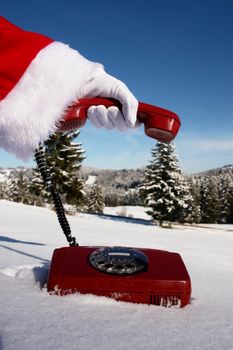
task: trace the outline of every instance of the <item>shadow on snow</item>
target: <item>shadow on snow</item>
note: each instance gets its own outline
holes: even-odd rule
[[[13,243],[19,243],[31,245],[45,246],[45,244],[41,243],[34,242],[28,241],[23,241],[19,240],[4,236],[0,236],[0,241],[4,242]]]
[[[97,214],[87,213],[85,214],[91,215],[107,220],[111,220],[115,221],[128,223],[133,224],[131,223],[136,224],[150,226],[155,226],[156,224],[154,221],[145,219],[134,218],[122,216],[118,216],[109,214]]]

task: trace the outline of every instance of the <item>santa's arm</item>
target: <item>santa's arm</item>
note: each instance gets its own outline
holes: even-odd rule
[[[91,80],[98,70],[103,69],[100,64],[89,61],[67,45],[55,41],[45,36],[35,33],[25,31],[10,23],[2,17],[0,17],[0,132],[0,147],[14,154],[21,159],[28,159],[32,154],[40,141],[44,141],[50,133],[56,130],[56,126],[70,104],[79,97],[79,93],[83,86]]]
[[[106,73],[102,65],[88,60],[77,51],[62,43],[54,41],[43,35],[22,30],[0,16],[0,143],[0,147],[24,160],[30,158],[40,142],[46,140],[49,135],[56,130],[68,107],[76,100],[83,97],[91,97],[98,96],[115,98],[121,102],[122,110],[115,107],[106,108],[102,106],[95,107],[88,109],[88,117],[96,127],[116,128],[120,131],[135,126],[138,102],[123,82]]]

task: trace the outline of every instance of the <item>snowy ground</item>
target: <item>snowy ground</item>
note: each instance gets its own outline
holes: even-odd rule
[[[198,228],[177,226],[173,229],[163,229],[138,221],[83,214],[79,216],[69,218],[73,231],[81,245],[120,245],[156,248],[179,252],[182,256],[191,277],[193,289],[191,304],[183,309],[168,309],[160,307],[117,302],[107,298],[88,295],[75,295],[63,297],[49,295],[44,287],[52,253],[55,248],[66,244],[56,220],[55,213],[44,208],[37,208],[0,200],[0,296],[1,300],[0,313],[0,349],[10,350],[65,349],[71,350],[108,349],[115,350],[134,349],[170,349],[174,350],[213,349],[233,349],[233,251],[233,225],[215,225]]]
[[[150,218],[146,213],[146,208],[141,207],[137,206],[118,206],[116,207],[106,207],[104,208],[104,212],[105,214],[116,215],[122,216],[135,218],[144,219],[150,220]]]

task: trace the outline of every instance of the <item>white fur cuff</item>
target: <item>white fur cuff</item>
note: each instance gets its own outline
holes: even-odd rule
[[[58,42],[54,42],[39,52],[17,84],[7,96],[0,103],[0,146],[9,152],[14,154],[19,158],[26,160],[30,158],[40,142],[46,140],[51,133],[54,132],[66,109],[70,104],[81,96],[81,89],[95,74],[102,66],[86,59],[77,52],[66,45]]]

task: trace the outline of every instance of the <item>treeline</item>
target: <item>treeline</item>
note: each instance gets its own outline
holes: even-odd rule
[[[92,168],[82,167],[80,174],[85,183],[91,175],[96,178],[96,183],[102,188],[105,206],[110,206],[143,205],[143,200],[140,195],[139,190],[139,186],[143,180],[145,172],[145,168],[137,169],[123,169],[119,170],[103,169],[96,169]]]
[[[195,200],[196,209],[198,222],[205,223],[233,223],[233,172],[232,168],[226,169],[218,169],[218,172],[214,172],[214,174],[202,176],[194,176],[190,178],[190,185],[192,194]]]
[[[144,198],[145,203],[148,207],[148,214],[162,225],[163,221],[189,223],[233,223],[233,176],[232,167],[220,169],[215,172],[205,173],[205,175],[185,176],[181,172],[175,150],[175,145],[158,142],[152,150],[152,160],[145,173],[145,177],[141,186],[141,192]]]
[[[79,131],[71,131],[63,133],[55,133],[45,142],[44,149],[44,154],[46,161],[46,172],[49,171],[56,191],[60,193],[64,204],[68,207],[72,207],[74,212],[82,210],[93,213],[102,213],[104,206],[103,196],[101,187],[96,184],[87,187],[80,175],[81,163],[85,157],[85,153],[80,144],[73,141],[79,136]],[[42,206],[53,205],[52,199],[47,186],[43,182],[39,169],[36,167],[30,170],[26,169],[11,170],[5,180],[0,183],[0,198],[31,205]]]
[[[165,221],[173,222],[206,223],[233,223],[233,167],[229,166],[200,174],[189,176],[182,174],[176,154],[174,144],[156,143],[152,151],[152,160],[147,167],[139,169],[106,170],[83,167],[82,162],[86,156],[81,144],[73,141],[79,136],[78,130],[61,134],[55,134],[45,143],[45,153],[47,165],[51,171],[52,179],[57,189],[61,194],[64,203],[71,206],[78,211],[87,211],[93,213],[102,213],[105,206],[146,206],[149,215],[161,224]],[[0,198],[37,206],[52,205],[52,200],[44,185],[37,167],[33,169],[0,169]]]

